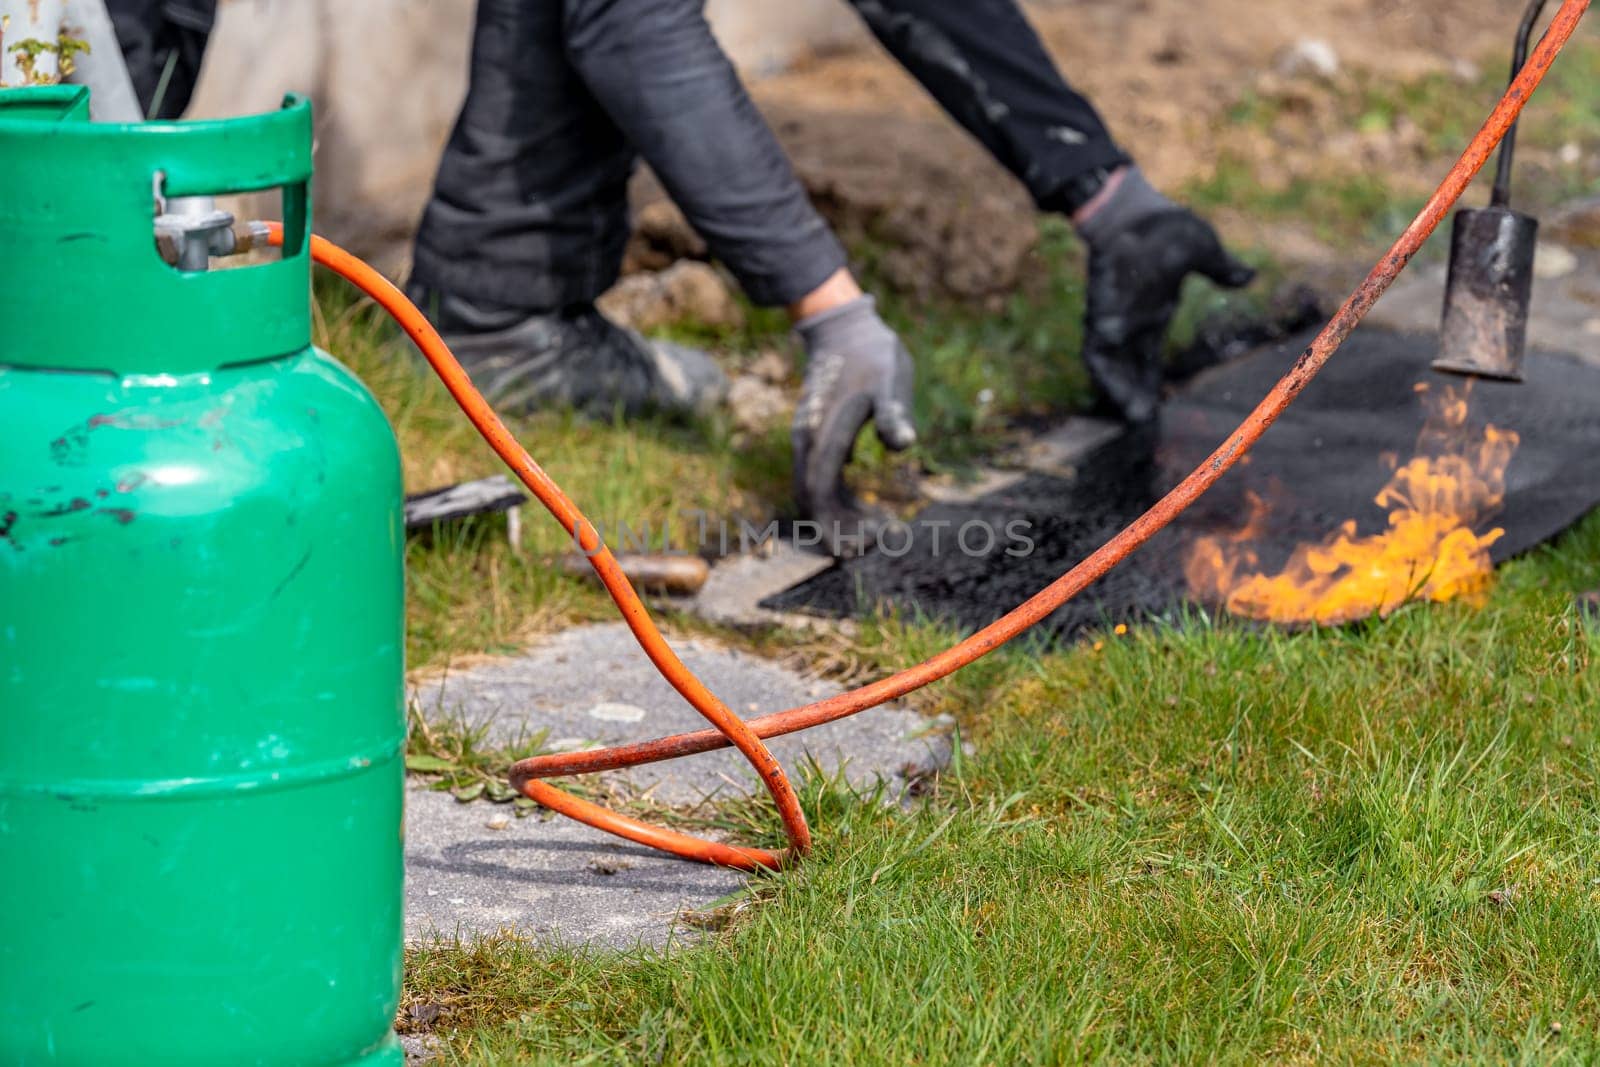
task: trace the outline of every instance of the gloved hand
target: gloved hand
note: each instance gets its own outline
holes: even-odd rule
[[[844,483],[843,468],[850,459],[858,434],[870,417],[883,444],[892,451],[905,450],[917,440],[911,413],[913,372],[910,356],[900,339],[876,314],[874,297],[864,296],[803,319],[795,325],[808,354],[808,367],[802,394],[792,425],[795,491],[803,517],[822,523],[824,542],[834,555],[853,554],[872,544],[888,515],[862,506]]]
[[[1090,375],[1105,400],[1123,420],[1136,425],[1153,419],[1159,410],[1162,390],[1162,360],[1166,331],[1176,310],[1184,278],[1197,272],[1230,289],[1247,285],[1256,272],[1226,252],[1211,225],[1153,189],[1135,166],[1114,177],[1118,184],[1088,218],[1076,222],[1090,252],[1083,358]]]

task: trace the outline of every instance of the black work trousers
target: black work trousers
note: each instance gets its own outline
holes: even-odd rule
[[[216,0],[107,0],[106,7],[142,111],[149,118],[176,119],[185,111],[196,84],[216,13]]]
[[[808,200],[783,152],[713,37],[698,0],[478,0],[469,92],[445,151],[415,246],[413,281],[466,298],[534,312],[591,301],[616,280],[629,230],[625,185],[642,156],[719,260],[732,270],[753,302],[785,305],[808,293],[845,263],[844,251]],[[1066,84],[1014,0],[850,0],[878,39],[970,133],[1023,183],[1043,210],[1064,210],[1063,192],[1077,177],[1127,161],[1090,104]]]

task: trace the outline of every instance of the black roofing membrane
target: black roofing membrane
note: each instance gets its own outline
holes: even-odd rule
[[[936,617],[972,630],[996,619],[1082,560],[1209,455],[1277,381],[1316,334],[1311,330],[1199,374],[1168,401],[1158,431],[1122,436],[1084,460],[1071,479],[1034,475],[970,504],[933,504],[911,521],[911,549],[896,557],[875,551],[841,564],[764,602],[767,607],[841,617],[890,607],[904,615]],[[1169,615],[1189,597],[1181,570],[1185,549],[1196,536],[1237,531],[1248,512],[1247,490],[1271,502],[1256,546],[1265,570],[1277,570],[1300,542],[1319,541],[1353,516],[1362,535],[1384,530],[1388,515],[1373,500],[1392,475],[1383,455],[1411,458],[1425,415],[1419,381],[1435,390],[1469,381],[1430,370],[1438,338],[1359,329],[1249,455],[1170,527],[1052,616],[1046,627],[1064,637],[1086,627]],[[1559,535],[1600,502],[1600,367],[1564,354],[1533,352],[1527,358],[1524,383],[1471,380],[1469,426],[1517,430],[1522,441],[1507,471],[1505,507],[1488,525],[1506,530],[1490,552],[1499,563]],[[997,532],[994,551],[970,556],[953,543],[953,532],[976,519]],[[1008,555],[1007,525],[1023,521],[1034,548],[1027,556]],[[975,528],[967,543],[976,550],[986,541]]]

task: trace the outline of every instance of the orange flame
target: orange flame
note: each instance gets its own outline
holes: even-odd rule
[[[1224,605],[1232,613],[1282,624],[1337,624],[1375,615],[1385,617],[1410,600],[1482,599],[1493,577],[1489,548],[1504,535],[1501,528],[1475,533],[1504,504],[1505,472],[1521,440],[1515,432],[1488,426],[1477,436],[1467,426],[1469,387],[1424,396],[1427,415],[1417,443],[1417,455],[1401,467],[1394,456],[1384,457],[1393,474],[1374,501],[1389,511],[1386,531],[1358,537],[1356,520],[1348,520],[1320,543],[1299,545],[1279,574],[1262,574],[1254,543],[1261,535],[1270,505],[1254,493],[1248,494],[1249,515],[1243,527],[1233,534],[1201,537],[1190,546],[1185,562],[1185,577],[1197,598]],[[1417,385],[1418,393],[1429,393],[1426,384]]]

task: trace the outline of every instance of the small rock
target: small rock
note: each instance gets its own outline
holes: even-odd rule
[[[761,353],[759,357],[750,364],[748,373],[770,384],[779,385],[788,382],[791,372],[791,363],[777,352],[770,349]]]
[[[645,719],[646,709],[632,704],[609,702],[602,702],[591,707],[588,711],[589,717],[603,721],[635,723]]]
[[[643,272],[626,275],[596,301],[598,308],[615,323],[638,330],[648,331],[679,322],[691,321],[718,328],[738,327],[744,320],[743,313],[721,275],[709,264],[684,259],[659,272]]]
[[[489,819],[485,824],[486,828],[498,831],[502,831],[508,828],[510,824],[510,818],[502,814],[497,814]]]
[[[744,324],[744,315],[729,286],[717,269],[706,263],[683,259],[658,275],[676,320],[697,322],[712,327],[736,328]]]
[[[1585,321],[1583,329],[1586,334],[1600,336],[1600,318],[1593,318]]]
[[[1477,82],[1482,74],[1481,68],[1475,63],[1470,60],[1462,58],[1452,60],[1450,67],[1452,75],[1460,82],[1464,84],[1471,84]]]
[[[422,1026],[430,1026],[439,1019],[443,1011],[442,1007],[436,1003],[429,1002],[410,1005],[407,1012],[412,1023]]]
[[[632,864],[626,860],[617,858],[598,857],[591,859],[588,865],[590,870],[603,876],[612,876],[622,871],[630,868]]]
[[[1535,256],[1534,269],[1535,278],[1541,280],[1555,280],[1569,276],[1577,270],[1579,265],[1578,257],[1566,248],[1542,241],[1537,247]]]
[[[671,320],[670,308],[658,274],[646,272],[624,276],[609,290],[597,299],[596,306],[609,319],[619,325],[638,330],[648,330],[660,327]]]
[[[1316,38],[1304,38],[1283,52],[1277,61],[1277,70],[1282,76],[1290,78],[1301,77],[1308,75],[1330,81],[1340,73],[1341,63],[1336,50],[1327,40]]]
[[[438,1035],[430,1033],[423,1034],[401,1034],[400,1040],[404,1050],[405,1062],[408,1066],[426,1064],[438,1062],[442,1056],[443,1042]]]
[[[734,379],[729,392],[727,405],[736,429],[749,434],[761,434],[787,420],[792,410],[792,405],[787,392],[755,376],[743,375]]]
[[[1558,152],[1558,159],[1562,164],[1570,166],[1578,164],[1582,158],[1582,148],[1577,142],[1568,142],[1561,147]]]
[[[664,196],[637,207],[634,216],[634,234],[629,244],[624,266],[625,271],[643,270],[662,270],[679,259],[702,259],[708,254],[707,246],[678,207]]]
[[[1563,1027],[1561,1021],[1552,1021],[1549,1025],[1549,1032],[1553,1035],[1559,1035],[1562,1031]]]

